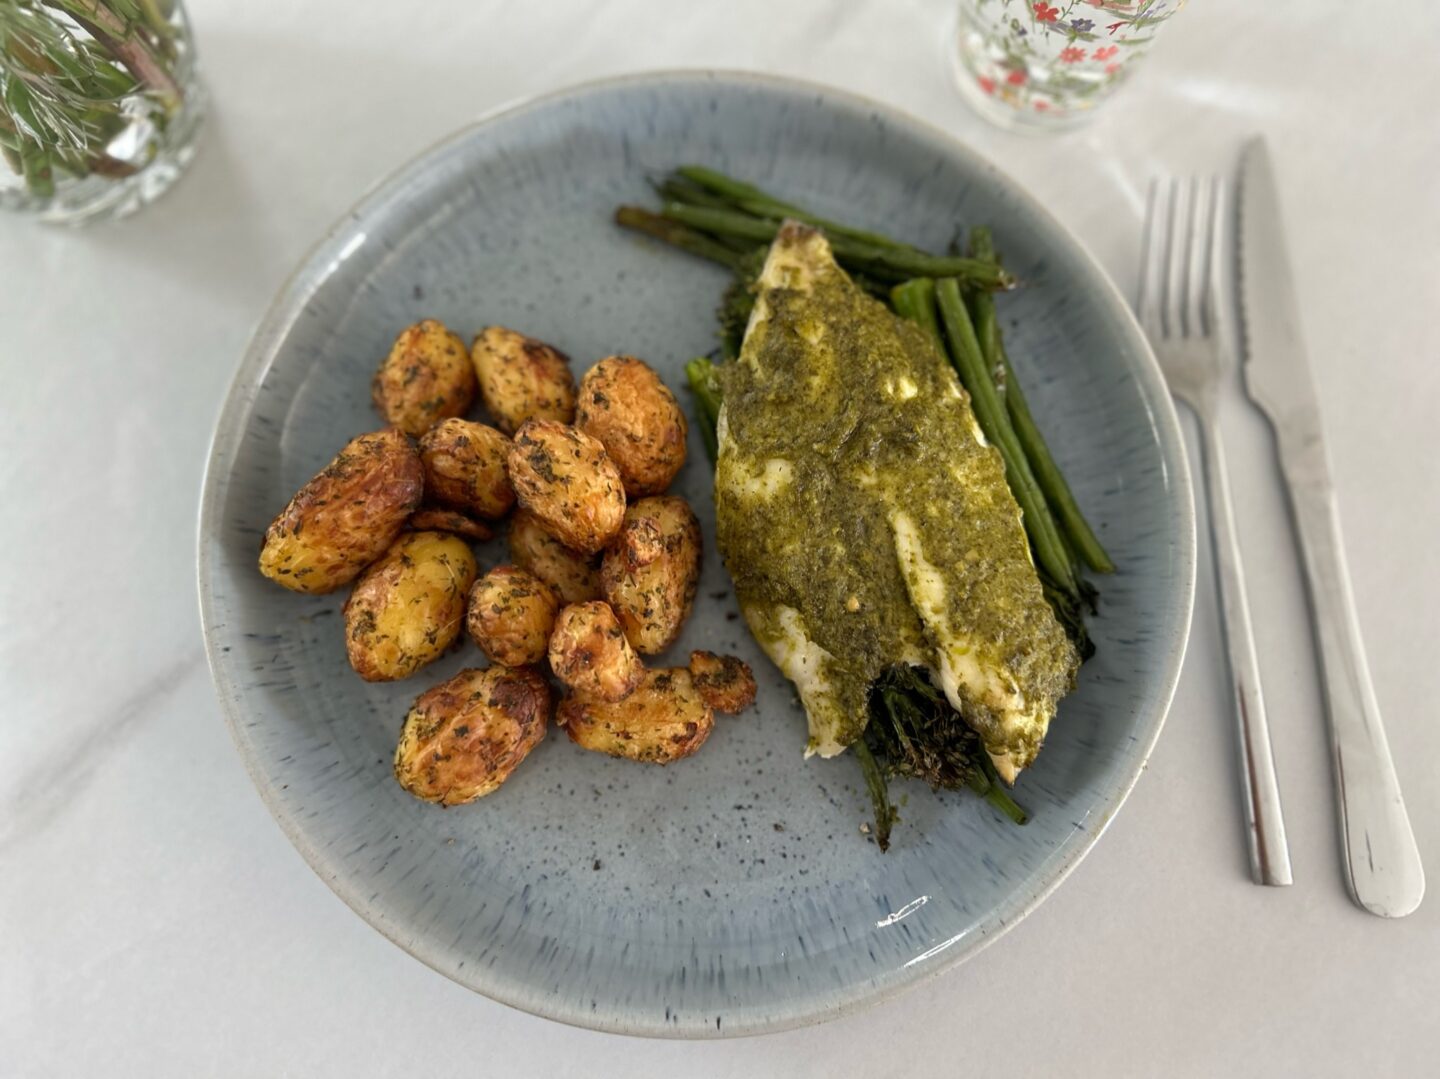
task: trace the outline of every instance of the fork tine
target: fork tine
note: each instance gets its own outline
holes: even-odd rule
[[[1191,211],[1186,247],[1186,284],[1183,296],[1183,310],[1186,336],[1196,338],[1205,336],[1209,331],[1205,318],[1206,297],[1208,290],[1208,276],[1213,210],[1210,197],[1210,185],[1197,176],[1188,183]]]
[[[1222,176],[1213,176],[1209,183],[1212,207],[1209,258],[1206,268],[1205,305],[1207,332],[1215,337],[1223,333],[1227,308],[1224,303],[1223,288],[1224,274],[1222,264],[1227,218],[1226,185]]]
[[[1168,183],[1169,223],[1164,297],[1162,304],[1165,332],[1168,337],[1184,337],[1185,331],[1182,315],[1184,307],[1186,262],[1189,246],[1186,231],[1189,224],[1189,203],[1186,186],[1172,178]]]
[[[1147,336],[1153,338],[1161,337],[1161,284],[1165,262],[1165,245],[1168,234],[1168,205],[1162,200],[1160,179],[1153,179],[1150,184],[1147,195],[1145,221],[1142,237],[1142,260],[1136,308],[1139,320]]]

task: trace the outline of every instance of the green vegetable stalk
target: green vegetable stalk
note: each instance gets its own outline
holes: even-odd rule
[[[1084,618],[1086,612],[1095,613],[1098,593],[1088,582],[1076,575],[1073,588],[1057,582],[1042,563],[1037,567],[1045,595],[1062,627],[1076,646],[1083,661],[1094,654],[1094,646],[1085,627]],[[931,279],[913,279],[891,290],[891,303],[897,315],[917,324],[924,330],[943,357],[951,355],[936,318],[936,285]],[[1038,429],[1028,442],[1016,424],[1016,431],[1026,458],[1039,476],[1034,450],[1035,445],[1045,448],[1042,440],[1037,443]],[[1013,398],[1022,392],[1012,374],[1002,387],[997,377],[996,391],[1014,408]],[[988,327],[983,320],[977,324],[977,335],[983,342],[987,333],[995,345],[1000,341],[998,327],[993,324],[993,306],[990,306],[992,319]],[[1007,479],[1019,503],[1022,495],[1015,487],[1016,475],[1007,469]],[[1036,537],[1027,529],[1033,551],[1036,543]],[[1061,536],[1066,562],[1072,561]],[[987,367],[993,374],[997,369],[987,361]],[[986,294],[978,293],[977,298],[989,299]],[[1023,415],[1029,419],[1028,407]]]
[[[1004,379],[1004,401],[1016,435],[1035,477],[1069,541],[1088,567],[1095,572],[1112,573],[1116,568],[1084,516],[1031,413],[1021,385],[1015,377],[999,330],[994,297],[987,292],[974,291],[970,298],[978,337],[987,367]],[[976,226],[970,236],[972,251],[976,257],[998,263],[988,227]]]
[[[1012,490],[1021,508],[1025,527],[1037,560],[1046,573],[1069,594],[1077,594],[1078,590],[1068,550],[1062,543],[1052,515],[1014,432],[985,361],[956,279],[947,277],[936,284],[936,295],[951,359],[969,393],[976,417],[986,437],[1000,452]]]
[[[718,461],[717,425],[722,399],[721,392],[712,362],[703,356],[690,361],[685,368],[689,386],[695,398],[701,431],[712,465]]]
[[[841,265],[855,267],[873,276],[898,280],[918,276],[958,276],[974,286],[993,289],[1009,287],[1013,282],[996,263],[962,256],[938,256],[905,247],[877,245],[846,236],[826,233],[834,253]],[[730,236],[757,243],[769,243],[779,231],[782,219],[753,216],[740,211],[670,202],[660,211],[665,218],[720,236]]]
[[[916,324],[925,332],[942,356],[948,355],[936,313],[935,282],[929,278],[916,278],[905,282],[892,289],[890,295],[891,305],[897,315]]]
[[[615,221],[620,226],[649,235],[671,245],[736,271],[742,268],[744,257],[733,248],[719,242],[712,237],[677,222],[638,207],[622,206],[615,211]]]
[[[782,219],[789,217],[822,229],[829,237],[842,236],[878,247],[907,250],[907,246],[880,234],[852,227],[814,215],[795,205],[773,198],[758,188],[703,166],[692,166],[679,167],[677,174],[701,189],[711,191],[720,206],[732,206],[752,215],[760,217]],[[682,197],[679,201],[696,201]]]

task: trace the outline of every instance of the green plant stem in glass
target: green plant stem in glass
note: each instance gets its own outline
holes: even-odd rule
[[[64,179],[126,179],[145,169],[162,145],[168,127],[185,106],[192,58],[184,16],[175,0],[0,0],[0,154],[33,200],[51,199]]]

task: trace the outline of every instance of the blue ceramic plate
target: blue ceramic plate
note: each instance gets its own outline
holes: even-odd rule
[[[455,136],[396,173],[342,219],[297,271],[261,325],[222,411],[206,478],[199,537],[199,583],[207,645],[218,692],[245,764],[275,817],[317,873],[363,918],[422,961],[474,990],[536,1014],[599,1029],[669,1037],[756,1033],[835,1017],[959,963],[1033,909],[1093,844],[1137,778],[1160,729],[1182,660],[1193,591],[1192,502],[1173,410],[1152,357],[1121,296],[1064,226],[990,163],[931,127],[838,91],[747,75],[691,73],[643,76],[585,86],[507,110]],[[804,760],[805,722],[790,689],[747,637],[714,547],[710,468],[696,431],[677,487],[700,513],[709,547],[697,609],[672,655],[700,646],[747,657],[761,682],[757,709],[721,721],[699,755],[664,769],[608,759],[551,734],[493,797],[448,811],[415,801],[395,784],[389,768],[402,717],[416,694],[482,657],[471,645],[402,684],[366,685],[347,668],[339,617],[344,594],[302,598],[261,579],[254,565],[263,529],[287,498],[353,435],[379,426],[367,393],[372,372],[401,327],[434,316],[466,336],[491,322],[513,326],[565,349],[580,371],[607,353],[644,356],[679,391],[686,359],[711,350],[722,271],[614,227],[614,205],[651,198],[646,181],[680,162],[706,162],[819,210],[929,246],[946,243],[955,223],[987,222],[1027,289],[1002,301],[1013,361],[1064,469],[1121,570],[1104,584],[1103,615],[1092,624],[1099,652],[1061,708],[1044,752],[1016,790],[1034,820],[1017,828],[974,797],[913,788],[888,855],[860,830],[871,810],[853,759]],[[482,568],[505,559],[499,545],[480,550]]]

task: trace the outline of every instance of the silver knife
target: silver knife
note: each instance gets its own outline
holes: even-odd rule
[[[1281,468],[1288,487],[1309,587],[1314,627],[1322,665],[1347,878],[1353,899],[1368,912],[1387,917],[1403,917],[1418,908],[1424,893],[1424,873],[1390,753],[1363,648],[1345,561],[1334,489],[1322,432],[1319,405],[1301,334],[1301,323],[1284,238],[1278,194],[1266,144],[1259,136],[1245,145],[1241,161],[1239,247],[1245,361],[1243,371],[1249,396],[1268,415],[1276,434]]]

